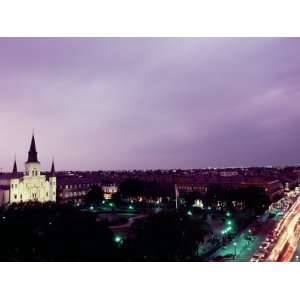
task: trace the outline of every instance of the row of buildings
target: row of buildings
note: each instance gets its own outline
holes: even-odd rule
[[[254,186],[262,187],[273,202],[282,196],[284,192],[284,185],[292,188],[296,186],[300,183],[300,167],[289,167],[285,168],[277,167],[249,168],[206,169],[174,170],[148,170],[77,172],[55,172],[54,160],[49,172],[41,173],[41,165],[38,159],[34,134],[31,141],[28,158],[25,164],[25,172],[18,172],[16,160],[14,162],[12,173],[0,174],[0,204],[4,204],[37,200],[42,202],[51,201],[64,203],[69,202],[82,202],[85,198],[91,186],[98,186],[102,188],[105,199],[111,199],[113,194],[118,193],[118,186],[128,179],[137,179],[144,182],[158,182],[164,193],[171,197],[174,197],[174,186],[176,185],[181,196],[188,193],[206,193],[210,185],[218,185],[237,188],[243,187]]]
[[[18,172],[17,163],[15,158],[12,173],[0,173],[0,205],[32,201],[46,202],[51,201],[64,203],[72,201],[76,202],[80,202],[84,200],[87,193],[91,187],[97,185],[103,189],[104,197],[107,199],[111,199],[112,195],[118,191],[118,187],[114,184],[104,182],[97,176],[86,176],[82,175],[78,176],[71,173],[64,173],[56,174],[53,160],[50,171],[43,174],[41,171],[41,164],[38,159],[38,154],[36,148],[36,144],[34,134],[31,140],[30,148],[28,154],[28,158],[25,164],[25,172]]]

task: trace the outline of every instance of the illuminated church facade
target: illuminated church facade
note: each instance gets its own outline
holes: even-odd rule
[[[0,178],[0,204],[7,204],[31,201],[47,202],[48,201],[56,201],[56,179],[54,161],[52,163],[51,171],[48,177],[45,175],[41,175],[41,165],[38,159],[36,148],[35,138],[33,134],[27,160],[25,164],[25,171],[23,174],[18,172],[17,167],[16,159],[15,159],[12,173],[4,177]]]

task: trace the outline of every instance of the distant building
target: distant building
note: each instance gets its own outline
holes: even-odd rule
[[[102,188],[104,194],[104,198],[107,200],[113,199],[112,198],[113,194],[117,193],[118,191],[118,186],[115,184],[106,184],[108,185],[103,185]]]
[[[208,187],[207,184],[203,183],[195,183],[181,182],[183,183],[178,183],[177,186],[179,194],[180,195],[184,195],[190,193],[200,193],[202,194],[207,192],[208,191]]]
[[[228,177],[237,176],[240,174],[236,171],[221,171],[220,174],[221,177]]]
[[[272,202],[275,201],[276,201],[282,197],[283,197],[284,193],[284,191],[283,184],[278,180],[274,180],[268,181],[270,180],[264,180],[259,178],[255,178],[255,179],[248,180],[242,183],[244,184],[241,185],[246,186],[256,186],[264,188],[264,189],[266,193],[269,197]]]
[[[85,199],[86,195],[91,187],[92,186],[97,186],[101,187],[101,181],[99,178],[95,177],[68,176],[58,177],[57,182],[57,188],[58,202],[63,203],[73,202],[77,203],[81,203]]]
[[[41,175],[41,165],[38,159],[34,134],[32,138],[27,162],[25,164],[25,174],[18,173],[16,159],[15,159],[12,173],[0,176],[0,204],[7,204],[31,201],[38,201],[42,202],[51,201],[56,201],[56,179],[54,163],[52,161],[52,166],[48,181],[46,175]]]

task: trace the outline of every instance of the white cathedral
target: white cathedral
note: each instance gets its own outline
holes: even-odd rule
[[[5,176],[0,177],[0,204],[6,204],[33,201],[45,202],[48,201],[56,201],[56,179],[54,161],[52,163],[51,171],[47,179],[46,175],[41,175],[41,165],[38,159],[34,134],[32,138],[27,162],[25,164],[25,174],[18,173],[16,159],[15,159],[12,173],[8,174]]]

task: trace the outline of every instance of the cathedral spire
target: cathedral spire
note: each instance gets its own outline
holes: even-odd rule
[[[52,163],[50,174],[50,177],[55,177],[55,169],[54,160],[53,158]]]
[[[18,171],[17,170],[16,155],[14,159],[14,164],[12,173],[14,176],[17,175]]]
[[[27,163],[39,163],[37,156],[36,146],[35,141],[34,133],[33,133],[31,142],[30,149],[28,153],[28,158]]]

